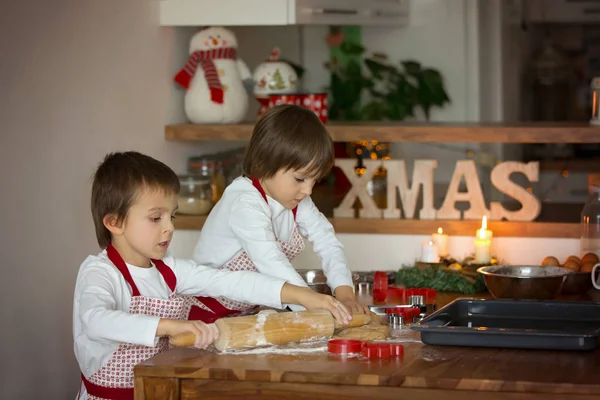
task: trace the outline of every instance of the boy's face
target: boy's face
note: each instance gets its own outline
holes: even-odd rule
[[[148,259],[163,259],[172,238],[174,228],[173,223],[174,215],[177,208],[177,198],[175,194],[166,194],[161,190],[154,190],[144,189],[135,200],[128,212],[122,224],[122,230],[120,235],[113,235],[113,243],[126,263],[146,268],[150,265]]]
[[[289,209],[295,208],[306,196],[310,196],[314,185],[317,181],[312,177],[308,176],[304,170],[293,170],[291,169],[286,171],[280,170],[271,178],[260,180],[262,186],[266,193],[285,207]]]

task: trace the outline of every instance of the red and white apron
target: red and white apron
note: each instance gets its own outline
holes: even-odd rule
[[[211,323],[220,318],[228,316],[238,315],[253,309],[258,306],[248,303],[235,301],[220,297],[216,299],[209,297],[190,297],[191,308],[188,319],[191,320],[200,320],[206,323]],[[305,244],[303,239],[299,232],[295,223],[294,230],[288,243],[278,239],[277,240],[284,254],[291,261],[304,250]],[[219,268],[234,271],[249,271],[258,272],[258,270],[246,252],[244,251]],[[267,197],[262,187],[257,179],[252,179],[252,183],[262,196],[268,204]],[[296,215],[297,207],[292,210],[295,221]]]
[[[170,346],[168,337],[161,337],[156,347],[128,344],[120,344],[118,348],[109,359],[106,364],[91,376],[87,378],[82,374],[82,380],[87,392],[87,398],[91,400],[109,399],[114,400],[134,400],[134,379],[133,372],[134,366],[168,349]],[[131,288],[132,296],[129,310],[130,314],[139,314],[169,319],[186,320],[189,306],[184,297],[175,295],[176,277],[172,270],[162,260],[152,260],[172,292],[168,299],[164,299],[141,296],[124,261],[113,246],[109,245],[107,249],[108,258],[115,265]]]

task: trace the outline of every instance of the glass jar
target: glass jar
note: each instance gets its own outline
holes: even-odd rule
[[[593,253],[600,257],[600,186],[594,185],[590,189],[590,194],[581,214],[581,231],[580,246],[581,256],[582,256],[588,253]]]
[[[213,206],[213,190],[210,181],[191,175],[184,175],[179,176],[180,182],[180,191],[178,195],[178,213],[185,215],[208,215]]]
[[[220,197],[219,190],[220,186],[216,179],[217,177],[218,161],[211,156],[202,156],[198,157],[190,157],[188,160],[188,173],[200,179],[208,181],[212,188],[212,201],[214,205]]]

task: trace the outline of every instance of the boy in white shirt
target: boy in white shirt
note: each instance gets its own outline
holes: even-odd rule
[[[193,333],[196,337],[195,347],[205,348],[217,338],[219,333],[216,326],[198,321],[187,321],[192,295],[219,296],[281,308],[282,302],[298,303],[308,308],[328,308],[339,321],[348,321],[351,317],[345,307],[331,296],[320,295],[308,289],[292,285],[283,280],[251,272],[222,271],[165,255],[173,234],[173,219],[177,208],[178,178],[168,166],[148,156],[135,152],[109,154],[98,168],[94,177],[91,206],[98,243],[103,250],[100,254],[87,257],[80,267],[75,288],[73,318],[74,349],[82,374],[78,399],[133,399],[133,366],[169,348],[169,337],[183,333]]]
[[[333,143],[328,131],[313,112],[305,108],[292,105],[280,105],[269,110],[257,121],[245,155],[243,166],[243,176],[236,179],[229,185],[207,218],[192,256],[197,263],[218,269],[257,271],[262,274],[286,280],[298,286],[308,286],[291,264],[291,260],[304,249],[303,236],[312,242],[314,250],[322,260],[322,267],[330,287],[336,298],[354,313],[368,313],[368,307],[357,304],[351,274],[344,250],[327,218],[317,209],[310,197],[315,182],[327,174],[334,162]],[[197,297],[190,313],[190,319],[210,322],[225,315],[232,315],[253,309],[256,305],[224,297],[218,298]],[[303,308],[290,305],[292,311]]]

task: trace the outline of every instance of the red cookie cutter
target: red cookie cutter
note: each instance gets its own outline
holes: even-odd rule
[[[365,342],[362,346],[362,355],[367,358],[374,358],[385,359],[389,358],[391,353],[391,349],[389,343]]]
[[[334,339],[328,341],[328,349],[329,353],[342,354],[361,353],[361,350],[363,342],[359,340],[343,339]]]
[[[362,345],[362,355],[367,358],[374,358],[385,359],[393,357],[403,356],[404,352],[404,347],[402,344],[398,343],[372,342],[364,342]]]
[[[390,343],[390,352],[392,357],[403,356],[404,352],[404,347],[402,344],[398,343]]]

